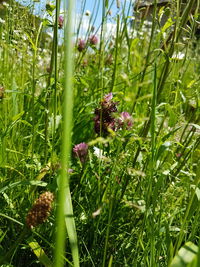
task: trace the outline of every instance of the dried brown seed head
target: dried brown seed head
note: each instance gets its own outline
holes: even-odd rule
[[[44,192],[44,193],[40,195],[40,196],[35,202],[33,206],[29,212],[26,218],[26,223],[29,228],[32,228],[38,226],[38,225],[43,223],[47,219],[52,208],[52,203],[54,199],[54,197],[53,193],[49,192]]]

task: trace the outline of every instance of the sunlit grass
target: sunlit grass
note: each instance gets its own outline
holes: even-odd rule
[[[117,1],[117,8],[112,8],[116,1],[96,1],[90,15],[84,13],[86,1],[82,0],[80,16],[82,19],[76,31],[74,26],[75,12],[74,1],[68,1],[67,12],[62,10],[62,4],[58,1],[47,6],[42,22],[30,14],[28,8],[22,8],[14,2],[3,8],[4,14],[0,27],[0,180],[1,211],[0,216],[0,263],[12,266],[65,266],[174,266],[187,260],[184,253],[189,253],[189,262],[195,266],[199,266],[199,204],[200,194],[199,177],[200,139],[199,42],[196,33],[199,10],[199,1],[189,0],[181,14],[179,6],[175,4],[172,9],[163,8],[158,11],[159,5],[152,12],[154,21],[150,22],[144,18],[140,20],[135,11],[136,19],[127,12],[133,8],[127,1]],[[26,219],[37,198],[44,192],[51,192],[56,196],[51,212],[43,213],[41,221],[38,214],[33,215],[35,222],[42,222],[30,227]],[[93,29],[95,16],[102,5],[102,24]],[[91,23],[84,36],[81,28],[85,18]],[[112,35],[107,33],[109,21],[115,23],[115,30]],[[161,24],[162,16],[172,18]],[[65,28],[59,19],[60,15],[64,17]],[[65,37],[62,43],[58,37],[64,33]],[[110,12],[117,9],[116,15]],[[46,32],[51,32],[52,38]]]

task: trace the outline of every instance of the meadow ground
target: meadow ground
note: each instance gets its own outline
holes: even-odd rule
[[[180,12],[179,5],[164,9],[154,9],[152,22],[141,20],[137,22],[134,17],[128,15],[125,5],[126,1],[117,1],[118,13],[113,17],[110,10],[111,1],[98,1],[92,13],[85,14],[84,1],[82,1],[82,22],[85,15],[89,16],[91,22],[84,36],[80,35],[82,23],[71,37],[73,29],[71,11],[65,16],[59,13],[59,0],[55,4],[47,4],[43,20],[30,15],[30,8],[25,8],[12,1],[1,4],[0,37],[0,238],[0,266],[101,266],[170,266],[175,267],[190,266],[200,266],[199,234],[200,224],[200,79],[200,47],[197,32],[199,13],[199,3],[194,7],[195,0],[189,0],[183,12]],[[102,22],[99,29],[92,27],[98,5],[102,5]],[[115,30],[109,35],[106,28],[111,18],[116,22]],[[167,13],[168,19],[164,25],[159,22]],[[66,39],[60,42],[64,28]],[[47,33],[52,28],[52,35]]]

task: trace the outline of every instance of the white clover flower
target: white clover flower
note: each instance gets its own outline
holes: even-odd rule
[[[96,147],[94,147],[94,154],[97,158],[101,159],[103,156],[103,151],[100,149]]]

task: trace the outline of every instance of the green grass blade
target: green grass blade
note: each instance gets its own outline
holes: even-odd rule
[[[47,185],[47,183],[46,182],[38,181],[30,180],[32,181],[19,181],[5,186],[0,189],[0,193],[2,193],[7,190],[14,188],[14,187],[27,185],[36,186],[46,187]]]
[[[74,266],[79,266],[79,257],[75,224],[73,216],[73,211],[70,191],[69,184],[69,176],[66,170],[69,166],[71,150],[71,138],[73,111],[73,95],[72,82],[73,70],[72,47],[73,11],[73,0],[68,0],[67,23],[65,29],[65,56],[64,60],[65,66],[64,73],[65,79],[63,109],[63,132],[62,147],[61,164],[62,168],[59,183],[58,193],[57,220],[56,246],[55,249],[55,267],[60,267],[64,265],[63,259],[65,238],[65,221],[71,247]]]
[[[37,257],[40,263],[44,265],[46,267],[51,267],[53,266],[52,263],[48,257],[45,253],[44,251],[38,243],[34,238],[30,237],[28,241],[28,244],[33,251],[34,253]]]
[[[198,247],[191,242],[187,242],[178,252],[178,256],[177,254],[174,259],[173,258],[171,265],[170,263],[170,267],[184,267],[186,266],[195,267],[199,266],[197,264],[197,259]]]

